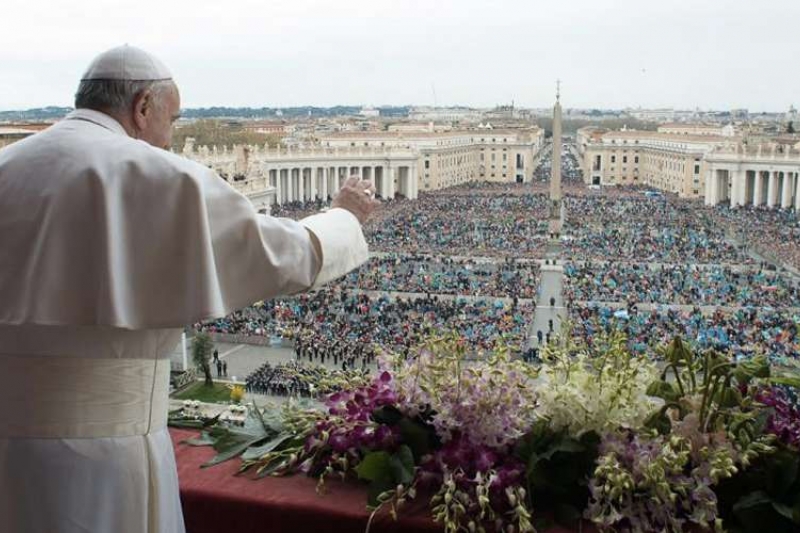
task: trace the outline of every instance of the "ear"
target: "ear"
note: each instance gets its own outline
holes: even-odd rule
[[[147,89],[137,94],[134,98],[132,109],[133,113],[133,119],[134,123],[139,130],[145,129],[149,118],[153,108],[153,95],[151,90]]]

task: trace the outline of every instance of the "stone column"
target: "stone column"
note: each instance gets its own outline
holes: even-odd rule
[[[394,198],[395,194],[395,169],[389,165],[386,168],[386,172],[385,181],[386,179],[385,196],[387,198]]]
[[[408,177],[409,183],[410,199],[418,199],[418,185],[417,180],[416,163],[408,166]]]
[[[275,173],[275,200],[277,204],[281,204],[281,189],[282,191],[281,182],[280,169],[278,169],[274,171]]]
[[[768,171],[768,182],[767,205],[770,209],[771,208],[775,207],[777,200],[777,173],[773,171]]]
[[[731,173],[732,185],[732,191],[731,206],[743,206],[745,203],[746,181],[746,171],[737,170],[735,171],[728,171]]]
[[[800,212],[800,173],[795,172],[793,173],[795,180],[795,202],[794,206],[796,212]]]
[[[709,169],[706,174],[705,195],[705,206],[715,206],[718,202],[717,194],[718,190],[718,181],[715,170]]]
[[[310,197],[311,200],[316,200],[318,193],[318,189],[317,184],[319,177],[320,171],[319,167],[312,167],[310,181],[311,179],[310,186],[311,186]]]
[[[753,204],[758,207],[764,203],[763,192],[763,176],[760,170],[755,170],[754,188],[755,186],[754,195],[754,199]]]
[[[792,205],[792,181],[789,177],[789,173],[784,171],[783,174],[784,178],[783,183],[781,201],[781,208],[786,209],[790,208]]]
[[[326,201],[328,194],[328,183],[331,167],[326,166],[323,170],[322,175],[322,189],[320,192],[320,194],[322,201]]]
[[[305,199],[304,192],[305,194],[304,181],[304,170],[301,166],[298,170],[298,201],[304,201]]]

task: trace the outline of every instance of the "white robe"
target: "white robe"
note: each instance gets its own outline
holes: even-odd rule
[[[0,457],[0,533],[169,533],[184,532],[173,452],[163,416],[167,389],[163,363],[179,339],[181,327],[206,318],[219,317],[264,298],[303,291],[340,276],[367,260],[367,248],[358,222],[351,213],[338,208],[297,222],[258,215],[248,201],[207,168],[128,137],[118,123],[103,113],[80,109],[48,130],[0,150]]]

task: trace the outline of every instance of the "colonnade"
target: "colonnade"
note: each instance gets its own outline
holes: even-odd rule
[[[267,168],[268,184],[276,189],[276,202],[282,204],[295,201],[324,200],[336,192],[348,177],[355,176],[375,183],[376,194],[383,198],[394,198],[398,193],[409,199],[417,198],[418,190],[417,165],[378,165],[370,164],[326,165],[322,166],[318,165],[303,166],[291,165],[281,165],[276,168]]]
[[[705,204],[710,206],[729,202],[731,206],[765,206],[771,208],[794,209],[800,212],[800,167],[794,168],[786,167],[778,170],[758,168],[716,168],[712,167],[708,172],[706,179]]]

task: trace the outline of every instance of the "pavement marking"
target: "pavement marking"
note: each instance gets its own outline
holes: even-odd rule
[[[229,355],[230,355],[247,347],[251,345],[241,344],[240,344],[229,350],[219,355],[219,358],[222,359]]]

